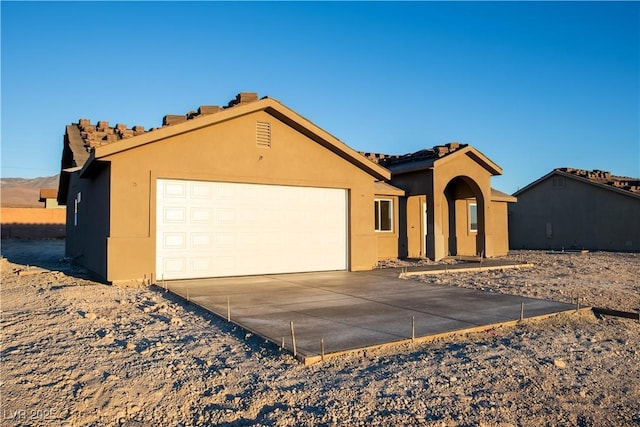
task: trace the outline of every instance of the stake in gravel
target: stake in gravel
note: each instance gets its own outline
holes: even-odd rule
[[[415,316],[412,316],[412,333],[411,337],[413,343],[415,339]]]
[[[230,322],[230,300],[228,295],[227,298],[227,321]]]
[[[297,355],[297,350],[295,338],[295,333],[294,328],[293,321],[290,321],[290,326],[292,342],[293,352],[293,356],[296,357]]]
[[[521,322],[524,318],[524,302],[521,302],[520,313],[520,320]]]

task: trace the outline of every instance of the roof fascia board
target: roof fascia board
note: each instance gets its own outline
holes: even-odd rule
[[[316,125],[304,117],[280,103],[276,101],[273,106],[268,106],[265,111],[334,153],[364,170],[378,179],[383,180],[391,180],[391,171],[375,163],[351,148],[337,138]]]
[[[449,154],[435,160],[434,164],[440,163],[444,163],[453,159],[458,155],[465,154],[477,163],[488,171],[492,175],[502,175],[503,171],[497,164],[492,161],[482,153],[473,147],[472,146],[468,146]]]
[[[640,199],[640,195],[626,190],[621,189],[605,184],[593,181],[583,177],[578,176],[558,170],[554,170],[540,178],[514,193],[513,195],[517,196],[521,194],[535,186],[551,177],[551,176],[556,175],[576,180],[583,183],[588,184],[607,190],[613,191],[620,194]]]
[[[327,132],[272,98],[264,98],[258,101],[232,107],[213,114],[162,128],[111,144],[95,148],[92,154],[86,162],[83,170],[96,160],[105,159],[109,156],[178,135],[206,127],[259,111],[263,110],[309,137],[331,151],[379,179],[388,181],[391,177],[391,172],[385,168],[373,162],[360,154]]]
[[[490,196],[491,201],[513,202],[513,203],[517,202],[517,198],[513,196],[507,194],[493,188],[491,188],[491,198]]]
[[[596,186],[597,187],[616,192],[625,195],[637,198],[640,198],[640,194],[633,193],[633,192],[621,189],[605,184],[593,181],[583,177],[578,176],[568,173],[561,171],[553,171],[558,175],[565,177],[571,178],[578,181]]]
[[[423,170],[432,169],[438,164],[445,163],[454,160],[458,155],[465,154],[488,171],[493,175],[502,175],[503,171],[499,166],[490,160],[483,154],[476,149],[470,146],[468,146],[455,151],[442,157],[438,158],[403,164],[399,164],[398,166],[391,165],[390,168],[393,174],[400,174],[414,172]]]
[[[553,172],[548,173],[540,178],[532,182],[521,189],[517,190],[515,193],[511,194],[516,197],[523,193],[527,191],[531,188],[555,174],[556,171],[551,171]]]
[[[374,187],[374,191],[376,196],[380,195],[381,196],[405,196],[406,192],[405,191],[390,184],[382,181],[376,181]]]

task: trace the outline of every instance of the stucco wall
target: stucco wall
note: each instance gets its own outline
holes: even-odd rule
[[[471,203],[475,203],[475,200],[459,199],[455,201],[456,207],[455,211],[456,221],[455,220],[456,232],[457,255],[472,256],[478,255],[477,244],[478,233],[470,230],[469,206]]]
[[[411,196],[407,199],[406,212],[407,223],[406,228],[407,253],[405,256],[412,258],[425,258],[426,256],[424,251],[425,247],[424,238],[425,240],[424,217],[423,218],[424,204],[426,201],[426,195],[420,195],[418,196]]]
[[[63,238],[65,235],[65,209],[25,208],[1,207],[0,211],[1,235],[2,239],[11,238],[35,239],[54,238]]]
[[[500,201],[492,201],[491,204],[493,214],[490,221],[491,231],[494,237],[494,256],[503,256],[508,254],[509,248],[509,242],[507,236],[509,235],[508,224],[508,203]]]
[[[577,249],[627,251],[640,251],[640,199],[566,177],[563,187],[554,187],[552,176],[518,195],[518,203],[509,205],[510,217],[510,248],[515,249]]]
[[[376,199],[384,199],[392,200],[393,206],[393,229],[390,231],[383,231],[375,232],[377,243],[377,255],[378,259],[390,259],[398,257],[398,247],[399,225],[399,199],[397,196],[375,195]]]
[[[475,188],[478,208],[478,221],[479,231],[475,252],[482,252],[488,257],[495,256],[493,239],[507,239],[507,236],[494,236],[490,227],[485,227],[485,218],[490,218],[492,214],[490,199],[491,191],[490,182],[491,174],[475,160],[466,155],[459,155],[453,154],[438,161],[434,169],[433,187],[434,205],[429,207],[429,216],[442,219],[441,223],[434,222],[434,233],[429,235],[429,245],[428,254],[430,258],[438,260],[448,255],[449,251],[449,223],[447,219],[449,215],[449,209],[446,197],[437,195],[443,195],[448,184],[455,178],[460,178],[472,183]]]
[[[107,239],[109,235],[109,198],[108,198],[110,183],[109,164],[104,164],[92,178],[79,179],[78,171],[72,174],[67,198],[67,221],[66,256],[74,258],[91,272],[97,279],[106,280]],[[75,202],[80,192],[80,200],[77,204],[77,222],[75,216]]]
[[[374,194],[374,178],[357,167],[265,112],[259,111],[220,123],[108,156],[105,160],[111,161],[111,220],[108,244],[109,281],[151,278],[155,271],[155,183],[158,178],[181,179],[336,188],[349,189],[349,266],[352,271],[374,268],[378,258],[373,212]],[[256,121],[271,122],[272,148],[259,147],[256,143]]]

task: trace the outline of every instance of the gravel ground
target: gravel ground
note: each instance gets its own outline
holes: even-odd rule
[[[268,343],[154,288],[119,288],[91,282],[83,271],[61,261],[63,241],[29,242],[3,241],[1,304],[1,369],[0,388],[2,425],[137,426],[166,425],[275,425],[280,426],[309,425],[552,426],[640,426],[640,322],[612,317],[598,318],[590,313],[561,315],[550,319],[425,343],[356,353],[306,367]],[[629,311],[640,310],[640,255],[607,253],[561,254],[528,251],[510,253],[511,258],[528,260],[536,265],[528,269],[415,277],[427,286],[436,283],[563,301],[579,296],[583,304]],[[26,264],[53,269],[36,275]]]

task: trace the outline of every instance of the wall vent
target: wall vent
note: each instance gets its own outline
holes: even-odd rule
[[[256,140],[257,146],[265,148],[271,148],[271,124],[268,122],[262,122],[258,121],[256,125]]]

